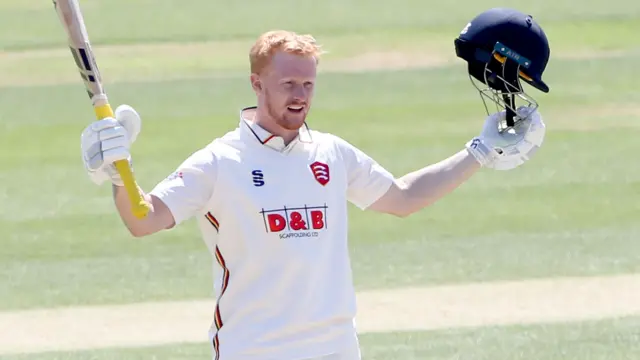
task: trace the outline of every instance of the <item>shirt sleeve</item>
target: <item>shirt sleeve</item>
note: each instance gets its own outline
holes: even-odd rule
[[[150,194],[156,197],[165,203],[173,215],[176,225],[194,216],[204,209],[212,196],[214,183],[217,175],[217,170],[214,155],[210,150],[205,148],[197,151],[187,158],[175,171],[154,187]]]
[[[347,199],[362,210],[366,209],[388,191],[395,179],[391,173],[364,152],[341,138],[337,139],[338,146],[345,162],[347,174]]]

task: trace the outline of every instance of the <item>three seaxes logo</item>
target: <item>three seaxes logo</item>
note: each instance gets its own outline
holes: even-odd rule
[[[317,161],[311,164],[310,163],[310,168],[316,180],[324,187],[330,180],[330,174],[329,167],[327,164]]]
[[[321,206],[309,206],[288,208],[286,206],[280,209],[267,210],[263,209],[260,213],[262,214],[267,233],[278,233],[280,239],[284,239],[292,237],[318,237],[320,231],[326,229],[326,215],[328,207],[325,205]]]

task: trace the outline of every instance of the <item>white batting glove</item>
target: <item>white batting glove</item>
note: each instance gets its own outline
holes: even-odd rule
[[[532,157],[543,143],[546,129],[543,119],[537,110],[523,106],[517,109],[517,115],[514,127],[503,131],[506,116],[504,111],[490,115],[486,120],[480,136],[474,138],[467,143],[466,147],[482,166],[497,170],[511,170],[521,165]]]
[[[82,157],[85,168],[91,180],[99,186],[107,180],[118,186],[123,186],[123,182],[113,163],[119,160],[127,160],[131,164],[130,146],[136,139],[141,129],[141,119],[138,113],[129,105],[121,105],[114,110],[115,118],[106,118],[92,123],[84,129],[81,135],[81,145]]]

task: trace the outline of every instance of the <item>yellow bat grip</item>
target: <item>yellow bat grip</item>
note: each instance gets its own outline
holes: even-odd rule
[[[126,160],[119,160],[114,163],[117,170],[121,177],[130,200],[133,215],[138,218],[144,218],[148,213],[151,207],[145,201],[139,191],[133,174]],[[95,114],[99,120],[109,117],[114,117],[113,111],[110,105],[107,102],[107,104],[94,107]]]

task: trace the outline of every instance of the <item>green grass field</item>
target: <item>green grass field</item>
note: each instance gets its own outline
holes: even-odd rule
[[[480,360],[549,359],[582,359],[587,360],[618,359],[635,360],[640,350],[638,329],[640,322],[637,318],[620,320],[588,322],[577,324],[497,327],[429,332],[416,332],[366,335],[362,336],[363,348],[362,353],[363,359],[451,360],[468,359]],[[186,344],[150,348],[101,350],[66,353],[49,353],[36,356],[8,356],[7,360],[55,359],[76,360],[92,359],[109,360],[129,359],[134,360],[165,359],[205,359],[211,354],[206,346]]]
[[[444,158],[458,150],[481,129],[485,110],[467,75],[465,64],[454,56],[453,39],[472,17],[496,3],[466,0],[458,5],[411,0],[381,1],[347,0],[303,1],[97,0],[80,1],[112,104],[128,103],[143,116],[143,130],[133,148],[137,180],[148,191],[191,153],[237,125],[238,109],[255,101],[248,82],[248,49],[260,33],[277,27],[314,34],[329,53],[321,62],[317,93],[309,122],[313,128],[338,134],[366,151],[398,176]],[[567,0],[515,1],[508,5],[534,15],[549,36],[553,56],[544,77],[552,89],[548,95],[535,92],[548,128],[544,147],[531,162],[511,173],[484,171],[436,205],[404,220],[352,209],[350,239],[356,288],[363,292],[445,285],[569,277],[590,277],[640,273],[639,172],[633,155],[640,151],[640,93],[637,82],[640,47],[640,2],[631,0],[583,1],[578,8]],[[210,359],[205,326],[201,330],[204,342],[168,343],[164,345],[57,352],[7,351],[14,323],[7,322],[13,312],[36,309],[212,299],[210,259],[193,220],[169,232],[142,239],[131,239],[114,210],[109,186],[97,187],[87,178],[80,160],[79,132],[94,118],[50,1],[0,1],[0,245],[0,359]],[[639,359],[640,312],[599,320],[439,329],[363,333],[362,346],[364,359],[554,359]]]

